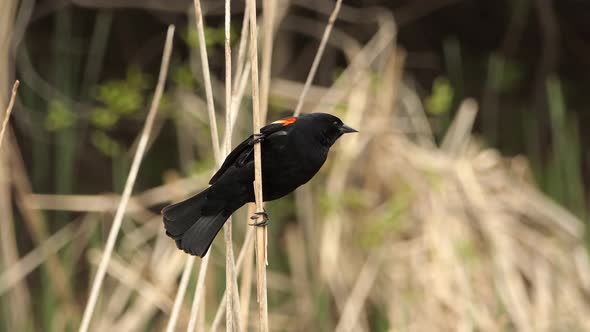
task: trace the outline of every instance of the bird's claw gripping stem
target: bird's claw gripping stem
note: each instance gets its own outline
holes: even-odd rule
[[[252,145],[253,144],[260,143],[265,140],[265,135],[261,133],[257,133],[253,135]]]
[[[256,221],[261,215],[262,217],[262,221],[255,223],[248,224],[251,226],[259,227],[268,225],[268,223],[270,220],[268,215],[266,211],[261,211],[263,212],[255,212],[255,214],[249,218]]]

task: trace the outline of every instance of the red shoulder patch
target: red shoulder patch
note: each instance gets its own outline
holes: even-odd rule
[[[291,117],[287,118],[279,120],[272,122],[272,124],[282,124],[283,126],[287,126],[292,124],[296,122],[298,120],[294,117]]]

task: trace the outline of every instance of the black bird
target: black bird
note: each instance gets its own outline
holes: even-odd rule
[[[192,255],[203,257],[207,252],[214,238],[231,214],[246,203],[255,201],[253,186],[254,176],[254,144],[261,141],[262,155],[262,173],[263,197],[265,201],[271,201],[283,197],[311,179],[319,170],[326,160],[330,148],[341,135],[357,131],[342,123],[340,119],[332,115],[323,113],[313,113],[279,120],[261,128],[260,135],[252,135],[240,144],[229,154],[220,168],[213,176],[209,182],[211,186],[199,193],[181,202],[167,206],[162,211],[166,234],[175,240],[178,248]]]

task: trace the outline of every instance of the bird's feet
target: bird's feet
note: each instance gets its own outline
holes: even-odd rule
[[[253,139],[251,144],[253,145],[254,144],[263,142],[265,138],[265,135],[261,133],[258,133],[253,135]]]
[[[266,211],[261,211],[263,212],[255,212],[255,214],[254,215],[250,217],[250,219],[255,220],[259,219],[259,217],[262,217],[262,221],[254,223],[248,224],[251,226],[260,227],[268,225],[268,223],[270,220],[268,215]]]

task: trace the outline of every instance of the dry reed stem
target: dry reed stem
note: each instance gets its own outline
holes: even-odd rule
[[[243,245],[239,253],[236,265],[237,277],[242,270],[242,265],[244,264],[244,260],[252,256],[251,250],[248,249],[252,247],[254,235],[254,230],[248,230],[247,228]],[[211,332],[216,331],[220,324],[222,315],[224,313],[225,303],[226,305],[227,288],[223,294],[215,315],[214,319],[211,325]],[[247,330],[247,324],[246,326],[240,318],[240,323],[244,330]],[[249,308],[246,304],[245,309]]]
[[[30,195],[31,191],[31,185],[27,177],[25,164],[15,138],[11,133],[10,126],[7,130],[11,138],[7,140],[12,172],[11,175],[15,193],[16,202],[24,221],[32,236],[34,242],[38,245],[40,249],[45,250],[41,245],[49,238],[41,214],[33,209],[27,199]],[[69,276],[57,256],[51,255],[46,253],[47,261],[47,271],[50,279],[62,301],[64,301],[67,315],[72,317],[73,320],[78,320],[80,315],[80,310],[76,304],[74,298],[72,291],[67,281]]]
[[[423,147],[428,148],[435,148],[434,136],[426,115],[424,109],[423,105],[417,93],[409,86],[403,81],[399,89],[399,94],[403,96],[400,102],[408,114],[410,124],[411,128],[410,132],[416,133],[417,137],[417,143]]]
[[[240,331],[239,316],[239,298],[237,284],[237,279],[232,239],[232,219],[230,215],[224,226],[224,237],[226,252],[226,306],[226,330],[231,332],[234,331]],[[231,4],[230,0],[225,0],[224,42],[225,56],[225,106],[226,110],[225,115],[225,136],[223,154],[224,159],[228,155],[231,149],[232,125],[231,121],[232,105],[232,67],[230,38],[231,18]]]
[[[124,189],[121,201],[114,218],[113,224],[111,228],[100,264],[92,286],[90,296],[86,305],[79,331],[84,332],[88,331],[98,297],[116,241],[133,188],[148,141],[158,108],[164,89],[172,47],[174,32],[174,25],[168,27],[157,85],[154,95],[141,136],[128,176]]]
[[[231,149],[231,141],[232,125],[231,121],[232,105],[232,70],[231,47],[231,0],[225,0],[224,34],[225,65],[225,132],[223,154],[225,158]]]
[[[32,209],[41,210],[57,210],[83,212],[108,212],[115,211],[121,199],[120,195],[112,194],[83,195],[77,194],[67,195],[53,194],[26,194],[27,202]],[[180,197],[188,195],[204,185],[211,174],[203,174],[192,176],[159,186],[147,190],[131,197],[128,206],[127,213],[137,213],[145,210],[146,207],[162,204],[170,201],[170,194]]]
[[[326,104],[332,107],[348,95],[351,86],[357,84],[359,79],[364,75],[369,67],[376,59],[380,55],[395,42],[397,31],[396,25],[392,15],[384,12],[377,13],[379,29],[375,35],[371,38],[348,66],[342,73],[326,94],[319,100],[318,107],[325,107]]]
[[[206,255],[201,261],[199,272],[197,278],[197,282],[194,293],[193,302],[191,306],[191,310],[189,322],[187,328],[187,332],[191,332],[195,330],[197,323],[198,313],[201,309],[201,305],[204,301],[205,280],[209,262],[210,255]],[[194,257],[190,255],[189,261],[192,257],[194,262]],[[179,285],[179,293],[181,288]],[[171,329],[168,331],[172,331],[175,329]],[[179,295],[176,296],[179,297]]]
[[[200,0],[193,0],[196,19],[196,27],[198,36],[200,56],[204,81],[208,115],[211,128],[211,133],[213,148],[214,158],[217,164],[220,164],[221,160],[221,155],[218,132],[215,114],[214,104],[208,58],[206,47],[206,43],[203,18]]]
[[[266,269],[267,259],[266,246],[267,226],[256,227],[256,254],[257,276],[257,294],[259,309],[259,330],[263,332],[267,332],[269,328],[268,317],[266,274]],[[253,118],[253,130],[254,134],[260,134],[261,121],[258,73],[258,60],[256,4],[255,0],[250,0],[249,12],[250,16],[250,52],[252,96]],[[255,174],[254,189],[257,212],[264,212],[263,204],[262,181],[261,158],[261,145],[259,141],[254,147],[254,154]],[[260,214],[256,222],[260,222],[263,218]]]
[[[142,274],[149,272],[150,280],[159,281],[160,289],[167,290],[173,289],[177,282],[177,277],[185,265],[186,256],[178,253],[176,248],[169,248],[170,251],[168,255],[169,259],[161,261],[158,267],[149,267],[149,256],[142,250],[137,251],[129,260],[135,269],[139,269]],[[116,322],[104,330],[117,331],[139,331],[146,326],[154,315],[159,311],[151,301],[133,301],[131,307],[124,300],[120,310],[113,316],[118,318]],[[112,292],[111,294],[119,296],[118,293]],[[102,331],[102,329],[97,330]]]
[[[339,257],[342,253],[341,246],[341,236],[344,225],[339,219],[338,211],[333,211],[335,212],[328,216],[323,224],[322,237],[320,251],[321,275],[325,277],[336,275],[335,271],[339,269],[338,263]],[[360,150],[359,138],[351,140],[347,145],[341,147],[341,153],[334,157],[336,161],[326,182],[326,187],[327,193],[337,201],[344,191],[354,161],[354,157]],[[369,99],[369,88],[370,81],[368,76],[364,76],[349,96],[349,109],[355,112],[349,111],[346,116],[350,119],[343,119],[344,122],[355,128],[359,128],[362,134],[364,128],[361,121],[364,114],[367,110],[367,106]]]
[[[371,139],[367,148],[352,154],[361,165],[348,176],[363,203],[353,208],[342,203],[337,222],[342,222],[342,244],[338,262],[340,276],[334,298],[347,312],[347,300],[358,281],[358,269],[367,255],[358,254],[384,245],[390,255],[386,258],[367,301],[373,306],[355,307],[354,313],[360,320],[376,307],[387,313],[390,330],[463,330],[496,331],[515,329],[529,323],[531,330],[538,331],[558,329],[563,326],[587,330],[589,269],[581,235],[583,224],[562,208],[549,200],[531,186],[518,183],[510,173],[516,158],[501,158],[496,151],[481,148],[473,138],[457,139],[458,157],[436,148],[431,139],[419,129],[419,125],[427,126],[421,105],[407,102],[411,91],[401,91],[399,105],[413,105],[400,117],[390,111],[388,94],[395,90],[386,86],[392,76],[374,68],[384,79],[375,98],[370,98],[368,113],[363,119],[361,142]],[[408,190],[411,194],[391,223],[396,228],[382,230],[377,237],[384,236],[376,245],[362,246],[356,244],[387,215],[392,200],[397,202]],[[273,329],[282,325],[293,331],[297,318],[292,314],[300,293],[295,288],[289,292],[294,295],[272,309],[270,315]],[[112,317],[125,316],[125,321],[117,326],[139,328],[151,318],[158,324],[162,315],[145,310],[138,319],[131,316],[140,314],[134,306]],[[313,223],[313,202],[308,202],[309,209],[296,208],[311,230],[309,239],[314,240],[321,223]],[[286,290],[285,284],[293,280],[269,271],[268,284],[271,289]],[[175,256],[172,249],[157,243],[153,246],[159,257]],[[330,163],[342,160],[340,148],[333,150]],[[392,127],[403,127],[412,139],[418,137],[418,145]],[[161,195],[152,196],[153,201],[139,199],[137,195],[139,205],[167,198]],[[349,91],[347,86],[334,87],[332,94]],[[122,246],[116,250],[122,255],[133,249]],[[181,191],[170,187],[161,188],[176,195]],[[330,316],[328,324],[337,324],[339,317]],[[313,256],[321,251],[309,249],[307,242],[305,248]],[[302,272],[291,269],[294,279]],[[364,66],[361,71],[364,76],[371,70]],[[308,92],[311,101],[314,90],[313,85]],[[98,202],[110,197],[94,196]],[[355,218],[355,223],[346,223],[346,218]],[[346,7],[341,10],[340,19],[345,15]],[[522,283],[525,279],[526,291],[524,296]],[[310,258],[311,266],[316,266],[316,261]],[[382,62],[383,56],[371,64]],[[292,98],[297,101],[298,89]],[[411,114],[410,124],[405,114]],[[367,329],[361,323],[358,330]],[[330,40],[335,39],[336,27]],[[179,275],[175,269],[173,279]]]
[[[154,304],[154,305],[165,313],[170,311],[173,304],[172,300],[168,297],[164,291],[152,283],[144,279],[140,273],[141,269],[134,269],[123,262],[120,257],[113,255],[109,263],[109,266],[107,270],[108,273],[128,288],[135,291],[146,300]],[[93,249],[89,254],[90,262],[93,264],[98,264],[102,254],[99,249]]]
[[[342,0],[337,0],[335,4],[334,8],[329,18],[328,24],[325,29],[317,52],[308,75],[304,86],[294,111],[294,116],[298,116],[301,112],[304,100],[314,78],[325,49],[325,47],[330,36],[332,29],[337,17],[341,7]]]
[[[118,284],[113,290],[113,294],[117,294],[117,296],[112,296],[106,305],[106,310],[101,314],[101,319],[96,325],[96,330],[101,331],[112,330],[112,326],[113,326],[117,316],[124,310],[125,306],[128,302],[131,297],[133,290],[129,288],[122,284]]]
[[[338,202],[346,188],[347,183],[356,163],[354,158],[362,151],[367,141],[364,133],[369,130],[365,125],[365,115],[368,111],[370,98],[370,80],[368,74],[359,79],[349,97],[348,110],[343,121],[355,128],[359,128],[361,133],[347,144],[341,147],[337,156],[333,156],[335,162],[326,182],[326,192]],[[346,216],[338,209],[327,216],[322,228],[319,253],[321,266],[320,273],[327,283],[334,297],[340,316],[344,315],[346,296],[349,288],[346,284],[344,276],[341,272],[341,258],[345,251],[343,237],[347,223],[342,220]],[[368,326],[367,320],[363,313],[351,328],[357,331],[368,331]]]
[[[68,224],[50,237],[39,246],[32,250],[18,261],[7,268],[3,272],[0,276],[0,297],[17,283],[46,261],[48,255],[53,255],[71,241],[73,240],[73,236],[77,233],[72,231],[74,224]]]
[[[15,230],[15,222],[12,202],[11,177],[12,171],[9,158],[10,154],[8,149],[4,150],[0,149],[0,237],[1,261],[5,267],[13,266],[19,262],[19,255],[17,243],[17,234]],[[26,282],[19,278],[12,287],[9,295],[6,299],[7,309],[10,314],[7,318],[8,326],[12,326],[13,330],[27,330],[30,323],[19,311],[30,312],[31,296]]]
[[[468,98],[463,101],[459,107],[458,114],[455,119],[451,124],[441,144],[441,149],[453,156],[458,156],[464,154],[469,143],[473,124],[474,124],[478,106],[475,100]]]
[[[2,2],[2,9],[0,12],[0,107],[4,107],[6,102],[9,100],[7,93],[9,88],[9,82],[14,71],[13,58],[13,46],[18,44],[19,30],[17,24],[17,17],[19,14],[19,7],[27,7],[17,0],[6,0]]]
[[[291,273],[291,282],[294,294],[297,294],[295,301],[296,307],[296,315],[297,319],[293,327],[297,331],[306,331],[312,329],[312,322],[314,315],[314,311],[313,296],[311,292],[313,288],[309,278],[308,263],[306,248],[302,248],[301,244],[306,243],[303,231],[302,226],[298,225],[290,225],[285,232],[285,236],[286,252]]]
[[[130,306],[130,292],[118,293],[119,289],[115,289],[110,293],[114,295],[110,298],[121,296],[123,298],[116,300],[112,300],[107,305],[106,309],[109,313],[101,326],[97,327],[98,331],[106,330],[119,331],[138,331],[149,322],[152,316],[160,311],[152,301],[132,301]],[[177,278],[181,273],[187,256],[178,254],[176,248],[168,247],[168,253],[165,259],[160,260],[158,266],[153,266],[150,261],[151,257],[145,250],[135,250],[129,252],[119,249],[120,255],[131,255],[129,259],[131,269],[136,270],[138,274],[146,276],[159,289],[163,290],[167,293],[177,285]],[[173,305],[172,300],[169,300],[170,306],[163,312],[168,313]]]
[[[277,0],[263,0],[262,3],[264,16],[263,29],[263,36],[261,74],[260,80],[261,116],[261,122],[265,124],[267,116],[268,108],[269,89],[271,78],[272,52],[273,50],[273,35],[276,9],[275,8]]]
[[[167,332],[173,332],[175,329],[180,311],[186,291],[192,270],[195,260],[195,256],[189,256],[185,264],[184,268],[175,298],[171,313],[166,329]],[[209,255],[202,259],[201,265],[208,263],[208,259]],[[199,303],[198,302],[195,297],[195,303]]]
[[[198,35],[200,55],[205,86],[207,106],[212,139],[212,144],[215,162],[218,166],[221,162],[221,154],[217,129],[217,125],[214,108],[214,103],[211,85],[211,82],[204,30],[204,26],[200,0],[193,0],[196,21],[195,22]],[[206,273],[208,269],[210,255],[206,255],[201,261],[193,301],[191,308],[191,315],[189,320],[188,329],[190,331],[194,330],[196,323],[196,319],[202,302],[202,298]],[[174,331],[177,322],[178,314],[188,283],[180,283],[175,299],[180,305],[174,307],[170,318],[166,330],[170,332]],[[183,275],[183,279],[185,272],[188,274],[190,270],[188,267],[193,265],[196,258],[193,256],[189,256],[186,262],[186,266]]]
[[[367,259],[359,274],[358,278],[347,300],[341,315],[340,320],[334,331],[341,332],[353,331],[357,323],[362,307],[366,300],[377,276],[377,273],[384,257],[384,252],[377,250],[372,252],[370,256]]]
[[[234,126],[237,120],[238,115],[243,97],[244,96],[248,80],[251,65],[249,60],[244,67],[243,71],[244,73],[240,78],[240,80],[237,91],[234,91],[234,96],[232,99],[232,112],[231,117],[232,127]]]
[[[211,90],[211,81],[209,70],[206,46],[205,42],[203,21],[200,0],[194,0],[194,3],[201,58],[201,62],[203,65],[203,72],[206,89],[206,95],[209,114],[210,126],[215,132],[213,136],[213,149],[215,153],[215,158],[218,168],[222,161],[220,157],[222,154],[219,150],[217,127],[213,106],[213,96]],[[230,4],[228,0],[225,3],[225,49],[226,71],[225,87],[226,89],[226,130],[224,140],[224,148],[223,155],[228,154],[231,147],[231,135],[233,124],[231,120],[233,113],[237,114],[237,107],[234,113],[233,111],[235,104],[232,98],[231,75],[231,52],[229,35],[230,31]],[[200,307],[209,260],[208,254],[201,262],[188,326],[186,330],[191,332],[195,329],[199,312],[203,311]],[[235,294],[237,294],[237,282],[235,274],[235,265],[233,259],[233,248],[231,237],[231,217],[226,223],[224,227],[224,238],[226,246],[226,262],[227,276],[226,281],[233,299]],[[239,330],[239,323],[236,322],[233,314],[235,309],[234,301],[230,300],[227,305],[234,309],[228,311],[227,321],[231,321],[230,326],[232,331],[235,322],[235,327]],[[187,263],[192,260],[194,261],[194,257],[189,257]],[[179,288],[179,294],[185,291]],[[169,328],[176,322],[170,322]]]
[[[249,16],[249,0],[245,0],[245,6],[239,42],[236,71],[233,84],[233,88],[234,94],[238,89],[238,84],[240,84],[243,73],[248,73],[248,70],[243,70],[246,62],[246,48],[248,40]]]
[[[355,55],[360,52],[362,45],[351,35],[342,30],[335,28],[333,28],[326,44],[331,46],[338,50],[341,50],[347,62],[351,62]],[[318,36],[317,32],[320,28],[325,27],[324,22],[317,22],[317,20],[300,17],[289,17],[282,28],[288,31],[293,31],[316,38],[321,41],[322,35]],[[297,101],[302,91],[298,91],[296,97]],[[301,83],[301,89],[305,84],[305,82]],[[313,88],[312,84],[309,88]]]
[[[240,321],[242,325],[247,331],[249,318],[250,308],[250,301],[252,290],[252,281],[254,253],[254,243],[252,240],[245,249],[245,259],[241,282],[241,291],[240,304],[241,308],[240,317]],[[255,210],[255,204],[249,203],[247,208],[248,214],[246,215],[250,216],[254,214]],[[248,233],[254,234],[256,232],[253,230]]]
[[[16,80],[13,86],[12,90],[12,94],[8,105],[5,114],[0,133],[0,149],[2,146],[3,140],[8,124],[9,120],[15,101],[18,88],[20,83],[19,80]]]

